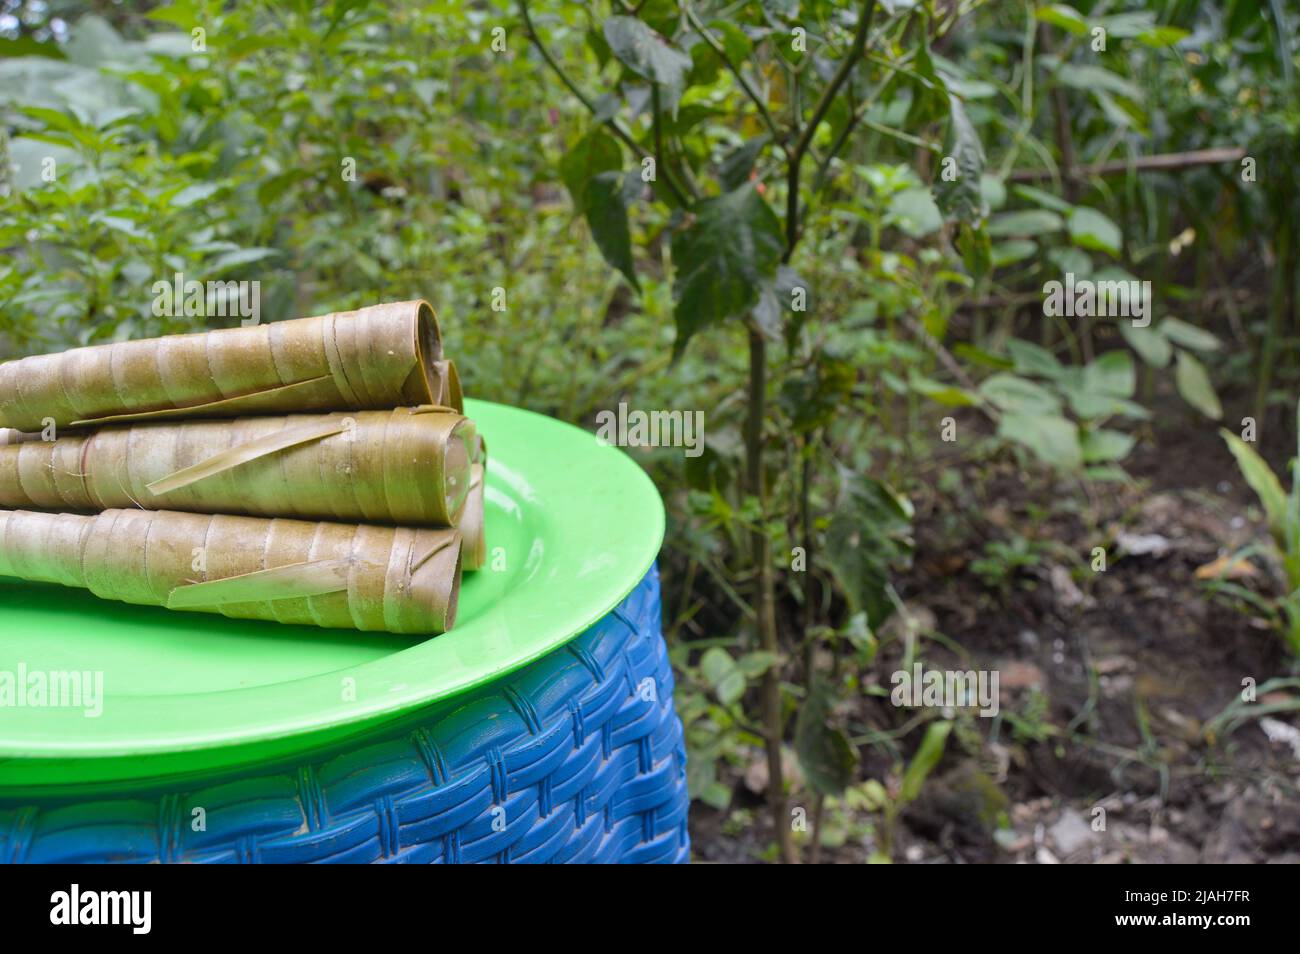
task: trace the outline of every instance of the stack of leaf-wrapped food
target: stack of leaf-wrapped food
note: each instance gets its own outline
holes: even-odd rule
[[[484,443],[464,411],[455,365],[444,357],[437,319],[427,302],[410,301],[261,325],[94,346],[0,363],[0,575],[85,588],[104,599],[286,623],[410,634],[440,634],[454,625],[462,570],[479,569],[484,561]]]

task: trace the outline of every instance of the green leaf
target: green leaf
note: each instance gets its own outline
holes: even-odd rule
[[[1000,373],[991,376],[982,383],[979,389],[981,393],[1002,411],[1034,414],[1053,413],[1059,411],[1061,405],[1057,396],[1036,383],[1012,374]]]
[[[1136,374],[1132,356],[1125,350],[1113,350],[1106,353],[1083,368],[1083,388],[1090,393],[1113,397],[1128,398],[1133,396],[1136,386]]]
[[[1195,351],[1208,352],[1216,351],[1221,347],[1218,338],[1211,333],[1175,318],[1167,317],[1156,327],[1158,331],[1173,343]]]
[[[1000,268],[1009,266],[1032,257],[1038,250],[1038,245],[1033,239],[1012,239],[1007,241],[998,243],[991,248],[992,263],[995,268]]]
[[[1012,338],[1007,341],[1007,348],[1017,374],[1031,375],[1053,379],[1060,377],[1064,369],[1060,361],[1049,351],[1036,344],[1020,339]]]
[[[572,145],[560,160],[560,175],[573,200],[574,208],[581,212],[586,210],[586,195],[589,183],[602,173],[619,170],[622,166],[622,153],[616,140],[600,125],[590,130]]]
[[[762,651],[755,651],[743,655],[737,662],[738,667],[748,679],[756,679],[781,662],[782,658],[779,654]]]
[[[205,200],[213,195],[220,189],[220,185],[215,183],[194,183],[194,184],[181,188],[173,194],[171,201],[174,208],[185,208]]]
[[[724,192],[734,191],[749,182],[751,173],[762,150],[769,141],[767,134],[749,140],[726,156],[719,167],[719,180]]]
[[[991,245],[987,228],[968,224],[962,224],[957,227],[957,238],[956,243],[966,270],[974,279],[979,280],[987,274],[992,267],[992,258]]]
[[[929,46],[927,31],[920,30],[920,41],[914,49],[914,60],[912,66],[912,97],[903,125],[908,129],[920,129],[950,113],[951,109],[946,84],[936,71]]]
[[[1278,478],[1257,451],[1237,435],[1221,428],[1220,432],[1234,457],[1247,483],[1257,495],[1264,509],[1270,530],[1280,543],[1285,539],[1287,520],[1287,496]],[[1300,482],[1300,473],[1294,478]]]
[[[1065,223],[1061,216],[1053,211],[1042,209],[1034,209],[1004,213],[992,218],[988,224],[987,231],[993,237],[1025,236],[1032,237],[1059,231],[1064,227]]]
[[[63,51],[55,40],[39,41],[31,36],[14,38],[0,38],[0,58],[10,58],[36,56],[59,60],[66,59]]]
[[[1048,251],[1047,258],[1060,274],[1074,273],[1076,279],[1088,277],[1093,273],[1092,260],[1089,254],[1081,249],[1071,246],[1059,246]]]
[[[1136,38],[1145,45],[1157,48],[1175,45],[1190,35],[1188,31],[1177,27],[1169,26],[1156,26],[1139,34]]]
[[[1087,35],[1089,31],[1088,23],[1077,10],[1067,4],[1053,4],[1036,10],[1035,15],[1038,20],[1065,30],[1076,35]]]
[[[1057,79],[1063,84],[1082,91],[1095,94],[1099,91],[1109,92],[1138,103],[1143,99],[1142,91],[1138,86],[1118,74],[1104,68],[1088,64],[1065,63],[1060,66],[1057,72]]]
[[[16,191],[43,187],[49,184],[43,176],[46,160],[53,160],[56,175],[61,175],[68,170],[82,165],[82,161],[76,151],[66,147],[28,137],[16,137],[8,142],[9,177],[4,175],[5,170],[0,166],[0,181],[8,180]]]
[[[1110,37],[1125,39],[1134,38],[1151,29],[1155,24],[1155,14],[1149,10],[1136,10],[1127,12],[1119,12],[1103,17],[1101,23]]]
[[[210,277],[214,277],[227,271],[275,257],[282,254],[280,249],[269,247],[248,247],[229,251],[219,255],[207,263],[205,271]]]
[[[779,220],[751,183],[739,189],[698,203],[694,209],[694,221],[673,236],[671,246],[676,272],[674,279],[675,318],[677,327],[674,356],[679,356],[694,333],[746,312],[758,302],[764,278],[773,277],[785,248]]]
[[[985,155],[978,134],[958,97],[949,95],[950,132],[947,154],[956,160],[956,178],[948,182],[941,176],[935,184],[935,197],[938,207],[946,218],[973,224],[981,221],[988,213],[981,184],[985,163]]]
[[[1071,238],[1075,244],[1087,249],[1106,252],[1114,256],[1119,256],[1122,244],[1122,232],[1111,220],[1101,213],[1093,209],[1085,207],[1076,207],[1068,218],[1068,228]]]
[[[130,58],[133,44],[128,44],[118,32],[104,18],[94,14],[87,14],[76,21],[69,30],[68,41],[63,45],[67,59],[76,64],[89,67],[98,67],[104,63]]]
[[[937,721],[929,725],[918,749],[906,768],[900,788],[899,802],[908,803],[916,799],[921,792],[925,780],[937,765],[943,754],[952,723],[948,721]]]
[[[1157,369],[1166,367],[1173,355],[1173,349],[1168,340],[1158,329],[1150,326],[1138,327],[1131,322],[1121,320],[1118,324],[1121,335],[1138,354],[1146,364]]]
[[[839,415],[850,396],[857,379],[857,371],[851,362],[818,351],[815,361],[801,372],[788,375],[783,379],[777,403],[790,420],[790,426],[796,433],[805,434],[829,424]]]
[[[908,382],[910,387],[918,393],[942,405],[951,407],[972,406],[978,403],[977,398],[965,389],[952,385],[944,384],[914,372],[909,377]]]
[[[76,115],[56,109],[36,106],[23,106],[22,110],[25,115],[41,121],[47,129],[68,132],[75,132],[84,128],[85,124]]]
[[[1222,418],[1222,407],[1204,366],[1187,351],[1178,350],[1175,377],[1177,388],[1180,394],[1188,403],[1211,419],[1217,420]]]
[[[597,246],[608,263],[622,273],[633,288],[639,289],[631,247],[630,231],[624,186],[624,176],[620,171],[601,172],[586,186],[584,213]]]
[[[1067,400],[1070,408],[1078,417],[1086,421],[1113,415],[1121,415],[1143,419],[1149,417],[1149,412],[1126,396],[1130,378],[1134,377],[1131,355],[1126,362],[1114,358],[1089,370],[1068,366],[1057,383],[1057,389]]]
[[[842,730],[829,724],[833,699],[829,689],[822,680],[817,680],[810,688],[809,694],[797,717],[794,741],[796,753],[805,777],[814,791],[822,795],[840,796],[854,779],[858,762],[857,753]]]
[[[1081,420],[1090,421],[1115,415],[1119,415],[1140,419],[1147,419],[1150,415],[1146,409],[1132,401],[1118,396],[1090,390],[1083,382],[1083,376],[1080,371],[1078,376],[1068,373],[1059,385],[1061,392],[1067,399],[1070,408]],[[1074,372],[1080,369],[1067,369],[1067,372]]]
[[[914,188],[900,191],[891,197],[888,214],[886,220],[887,224],[895,225],[912,238],[922,238],[939,230],[943,223],[943,218],[929,190],[922,188]]]
[[[1018,442],[1032,450],[1039,458],[1049,465],[1064,471],[1074,471],[1084,463],[1078,426],[1072,421],[1057,414],[1016,412],[1004,413],[999,422],[998,433],[1000,437]]]
[[[1123,432],[1104,428],[1097,428],[1087,431],[1082,438],[1082,450],[1084,463],[1093,464],[1121,460],[1130,452],[1136,441],[1133,436]]]
[[[1013,191],[1019,196],[1039,206],[1059,213],[1068,216],[1075,208],[1071,203],[1049,192],[1028,185],[1018,184],[1013,187]]]
[[[984,173],[980,179],[980,190],[983,203],[987,208],[999,209],[1005,204],[1007,196],[1005,181],[989,173]]]
[[[853,612],[866,612],[868,626],[879,628],[892,612],[893,604],[886,591],[891,569],[909,558],[912,552],[911,525],[913,511],[910,503],[882,482],[866,475],[857,475],[847,469],[840,469],[841,486],[839,499],[827,533],[826,548],[828,563],[847,595]]]
[[[778,340],[784,327],[788,340],[797,340],[799,330],[807,314],[809,292],[806,281],[793,269],[785,265],[779,265],[773,277],[762,281],[759,299],[751,313],[763,333],[773,340]],[[795,292],[802,288],[804,309],[795,311]],[[787,324],[784,318],[791,314],[794,319]]]
[[[719,19],[709,22],[708,27],[711,31],[716,30],[721,34],[720,42],[729,60],[738,67],[750,58],[753,50],[753,43],[741,28],[736,24],[728,20]]]
[[[713,689],[721,702],[725,705],[731,705],[739,701],[743,695],[746,687],[745,675],[728,652],[719,647],[712,647],[706,651],[700,661],[700,671],[705,680]]]
[[[598,64],[602,69],[610,60],[612,53],[602,31],[598,31],[593,27],[586,30],[585,37],[586,42],[596,59]]]
[[[662,107],[674,113],[683,89],[685,75],[692,65],[691,59],[667,41],[658,33],[639,19],[627,16],[612,16],[605,21],[604,32],[612,52],[621,62],[636,74],[662,86]]]

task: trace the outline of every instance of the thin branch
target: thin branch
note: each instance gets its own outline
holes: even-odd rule
[[[914,56],[913,52],[909,53],[899,60],[892,60],[867,51],[863,57],[869,62],[906,76],[929,89],[935,89],[934,84],[929,80],[906,65]]]
[[[817,128],[829,110],[840,89],[848,79],[858,61],[863,57],[867,35],[875,7],[875,0],[865,0],[862,14],[858,23],[852,47],[821,96],[808,123],[804,128],[792,154],[793,161],[797,163],[810,146]]]
[[[841,151],[859,122],[863,120],[879,96],[893,79],[893,75],[886,75],[858,108],[854,108],[827,155],[817,161],[817,171],[814,178],[813,191],[818,193],[823,186],[831,164]],[[915,54],[910,52],[897,61],[888,60],[866,50],[863,54],[867,61],[883,66],[891,71],[910,76],[928,87],[933,86],[929,81],[906,67]],[[876,41],[885,33],[887,27],[882,27],[871,36],[867,46],[874,46]],[[938,148],[925,144],[932,150]],[[887,127],[877,130],[883,132]],[[891,129],[889,133],[897,132]]]
[[[1061,176],[1070,179],[1080,179],[1124,173],[1131,169],[1136,171],[1175,170],[1203,165],[1237,162],[1246,156],[1245,147],[1233,146],[1177,153],[1170,153],[1116,160],[1084,166],[1074,166],[1061,170]],[[1008,181],[1021,182],[1037,181],[1055,178],[1052,169],[1020,169],[1009,171]]]
[[[892,137],[909,144],[929,151],[936,154],[942,153],[943,149],[939,144],[868,119],[864,117],[859,120],[863,126],[884,135]]]
[[[787,246],[782,260],[788,263],[792,255],[799,236],[799,184],[802,159],[809,149],[816,131],[845,82],[864,53],[871,20],[875,10],[875,0],[864,0],[862,13],[859,18],[852,47],[818,100],[810,120],[804,127],[793,149],[789,151],[789,167],[787,189],[786,239]]]
[[[555,59],[543,43],[533,23],[526,0],[519,0],[518,4],[524,24],[530,39],[548,65],[574,97],[596,117],[600,115],[594,102],[586,96]],[[611,116],[601,120],[618,138],[640,158],[645,158],[649,153],[633,139],[630,133],[625,130],[615,117]],[[665,176],[665,181],[682,206],[690,206],[690,199],[680,189],[670,176]]]
[[[925,329],[924,325],[909,315],[903,314],[902,320],[907,329],[929,350],[959,383],[976,401],[976,407],[996,423],[1000,418],[1000,412],[983,398],[973,382],[945,346]]]
[[[742,73],[738,66],[732,62],[725,49],[721,44],[708,30],[689,3],[683,3],[682,7],[690,24],[710,48],[721,60],[734,77],[742,90],[756,106],[775,143],[784,150],[787,136],[777,126],[766,104]]]

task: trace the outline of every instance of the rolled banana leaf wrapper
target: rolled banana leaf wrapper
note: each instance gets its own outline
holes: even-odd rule
[[[440,331],[432,308],[424,301],[409,301],[286,321],[80,348],[57,354],[27,357],[0,364],[0,427],[36,432],[52,421],[58,428],[180,418],[216,418],[323,410],[380,410],[397,406],[439,404],[461,409],[460,384],[453,365],[443,358]]]
[[[154,511],[112,509],[93,516],[0,510],[0,575],[87,589],[102,599],[281,623],[402,634],[437,634],[449,630],[455,622],[461,575],[461,537],[455,529],[417,529]]]
[[[476,433],[472,445],[471,483],[465,507],[461,518],[457,525],[463,537],[463,561],[465,570],[474,571],[481,569],[487,563],[487,549],[485,519],[485,480],[487,461],[486,446],[481,436]]]
[[[425,406],[382,411],[122,425],[41,440],[36,435],[0,430],[0,507],[80,512],[136,507],[146,509],[449,527],[462,520],[473,482],[472,459],[480,443],[473,422],[447,407]]]

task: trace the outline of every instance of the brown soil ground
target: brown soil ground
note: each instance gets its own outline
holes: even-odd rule
[[[1235,728],[1217,718],[1241,696],[1246,678],[1258,686],[1297,671],[1279,636],[1254,613],[1208,594],[1196,570],[1264,536],[1250,490],[1243,484],[1214,426],[1195,418],[1176,398],[1161,394],[1148,430],[1125,464],[1135,483],[1058,484],[1007,456],[964,469],[962,497],[933,492],[917,502],[917,552],[912,569],[897,584],[912,614],[921,658],[931,668],[996,669],[1001,675],[1001,717],[962,717],[920,798],[902,811],[892,837],[893,860],[918,863],[1197,862],[1298,862],[1300,853],[1300,713],[1281,711],[1261,719],[1267,705],[1300,704],[1300,690],[1293,687],[1263,694]],[[773,840],[761,796],[763,767],[758,759],[748,772],[736,771],[734,809],[724,814],[696,804],[691,821],[697,861],[763,861]],[[880,815],[851,801],[830,802],[824,816],[822,861],[863,862],[884,840]],[[987,538],[1031,540],[1038,558],[999,584],[972,570]],[[887,697],[864,695],[845,721],[856,731],[897,728],[915,714],[893,708]],[[861,744],[862,776],[897,785],[898,753],[881,744]],[[1254,572],[1237,581],[1258,593],[1278,592],[1270,559],[1262,552],[1248,556]],[[1275,463],[1293,451],[1294,432],[1280,419],[1262,439],[1262,449]],[[873,668],[885,689],[901,657],[901,639],[885,644]],[[1107,548],[1106,572],[1093,572],[1088,563],[1095,546]],[[923,733],[911,730],[899,744],[908,758]],[[1239,419],[1246,400],[1227,395],[1230,421]],[[791,796],[794,806],[812,801],[796,778]]]

